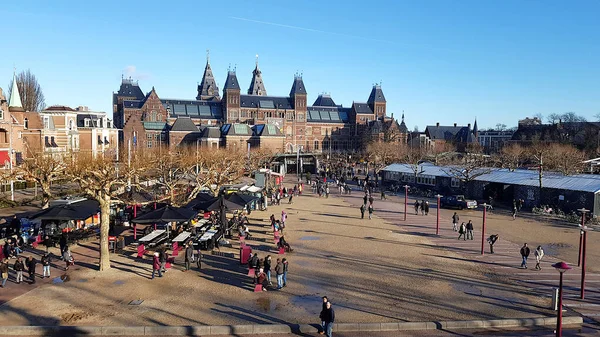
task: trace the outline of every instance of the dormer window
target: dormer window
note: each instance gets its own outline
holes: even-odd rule
[[[24,129],[28,129],[28,120],[26,117],[24,120]]]
[[[85,118],[84,121],[84,127],[90,127],[91,125],[91,120],[89,118]]]
[[[44,116],[43,119],[43,123],[44,129],[50,129],[50,121],[49,116]]]

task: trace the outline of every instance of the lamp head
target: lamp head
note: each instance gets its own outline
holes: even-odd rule
[[[554,264],[551,266],[555,268],[561,273],[563,273],[571,269],[572,269],[567,263],[563,262],[559,262]]]

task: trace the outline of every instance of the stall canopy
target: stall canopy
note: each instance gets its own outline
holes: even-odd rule
[[[206,211],[210,211],[217,210],[224,211],[222,210],[231,211],[240,210],[244,209],[245,205],[246,204],[241,204],[225,199],[225,196],[221,196],[211,204],[207,206]]]
[[[217,198],[207,193],[199,193],[196,197],[189,202],[188,203],[185,207],[197,210],[204,210],[214,202],[218,199]]]
[[[119,194],[119,199],[128,204],[134,204],[141,205],[153,202],[155,199],[153,195],[149,193],[142,191],[133,191],[131,192],[126,192],[120,195]]]
[[[187,208],[181,208],[168,205],[167,206],[151,211],[136,218],[132,220],[133,223],[146,224],[160,223],[179,222],[183,222],[191,220],[195,216],[197,215],[197,212],[191,209]]]
[[[78,202],[53,206],[33,214],[26,216],[31,220],[39,219],[40,220],[54,220],[58,221],[79,220],[85,220],[96,214],[100,211],[99,204],[96,200],[84,200]]]
[[[241,205],[247,205],[247,204],[260,199],[260,198],[248,195],[240,194],[239,194],[235,192],[233,193],[232,193],[228,196],[227,200]]]

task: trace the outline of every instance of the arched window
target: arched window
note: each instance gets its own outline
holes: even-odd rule
[[[151,113],[150,121],[153,122],[157,121],[157,112],[153,110]]]

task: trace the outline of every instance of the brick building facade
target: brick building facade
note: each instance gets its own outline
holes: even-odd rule
[[[160,99],[154,87],[148,94],[144,94],[137,83],[129,79],[123,79],[119,91],[113,94],[113,113],[116,127],[122,130],[120,141],[124,143],[131,142],[134,147],[150,147],[169,144],[174,147],[184,143],[206,144],[202,130],[207,127],[219,127],[221,132],[221,146],[240,142],[241,137],[252,146],[261,146],[265,144],[286,152],[294,152],[301,147],[305,152],[336,151],[353,151],[359,149],[368,140],[387,140],[390,133],[394,133],[393,141],[406,142],[408,131],[402,118],[402,123],[386,117],[387,103],[380,85],[374,85],[366,102],[354,102],[350,108],[337,105],[329,95],[320,95],[311,106],[307,101],[307,91],[301,75],[294,76],[289,96],[269,96],[257,61],[248,90],[243,94],[235,70],[228,71],[221,98],[210,64],[207,60],[202,81],[198,86],[196,100]],[[247,125],[247,135],[241,135],[231,130],[242,131],[243,127],[237,124]],[[195,128],[186,121],[184,129],[178,119],[190,119]],[[253,127],[259,125],[274,125],[277,131],[271,127],[266,129]]]

